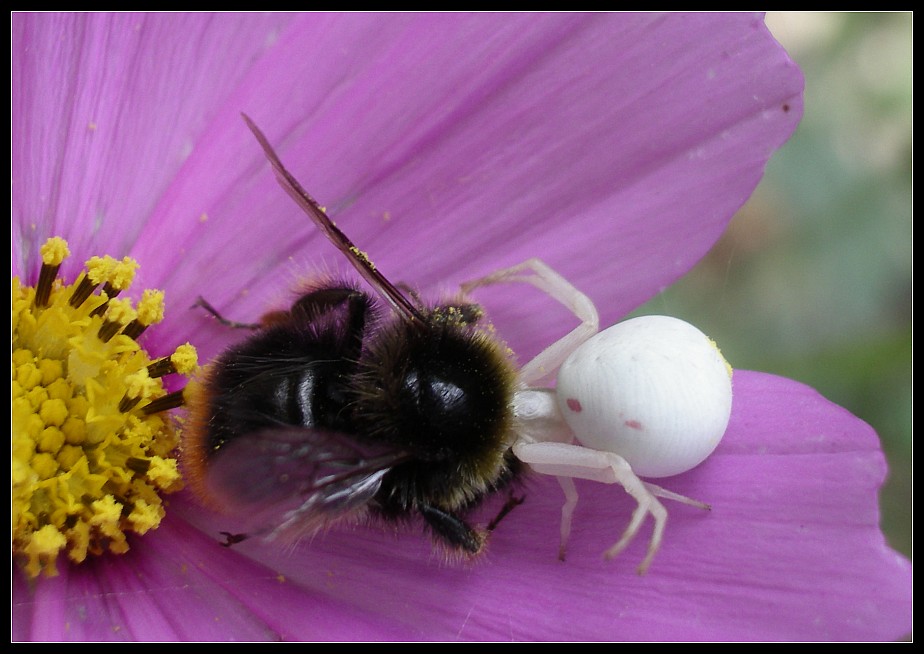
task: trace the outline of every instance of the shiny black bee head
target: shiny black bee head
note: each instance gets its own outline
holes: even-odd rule
[[[362,358],[360,380],[361,395],[355,404],[356,422],[379,442],[387,442],[405,449],[416,459],[427,462],[464,461],[486,472],[498,465],[507,445],[514,377],[512,365],[501,346],[476,327],[442,319],[439,314],[446,311],[459,312],[457,307],[442,307],[425,316],[427,326],[421,331],[402,322],[393,323],[378,334]]]

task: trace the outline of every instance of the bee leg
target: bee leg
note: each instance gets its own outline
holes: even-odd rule
[[[459,517],[431,505],[422,504],[417,507],[419,512],[436,536],[450,545],[456,550],[463,550],[468,553],[474,555],[480,552],[484,544],[485,538],[484,534],[480,534]]]
[[[596,308],[589,298],[541,260],[537,258],[533,258],[511,267],[499,270],[485,277],[462,284],[462,293],[468,293],[481,286],[512,282],[529,283],[545,293],[570,310],[582,322],[576,328],[541,352],[520,369],[520,380],[525,384],[530,385],[556,371],[568,355],[599,330],[599,319]]]
[[[579,478],[611,484],[619,484],[638,503],[628,525],[617,542],[604,552],[605,558],[610,559],[618,555],[636,536],[645,518],[650,514],[654,521],[653,535],[649,543],[646,555],[638,569],[639,574],[644,574],[660,547],[667,519],[667,511],[657,498],[659,496],[704,508],[709,506],[644,482],[635,474],[626,460],[614,453],[595,450],[568,443],[552,442],[527,443],[518,441],[512,448],[517,457],[539,473],[553,475],[562,478]],[[566,540],[577,495],[568,495],[569,486],[573,488],[573,484],[562,483],[562,487],[566,492],[566,503],[562,513],[562,537]],[[562,542],[560,552],[564,552],[565,542]]]
[[[248,534],[233,534],[229,532],[221,531],[220,535],[224,537],[225,541],[220,544],[224,547],[230,547],[235,544],[242,542],[248,538]]]
[[[310,291],[303,295],[294,302],[289,313],[297,314],[306,319],[310,319],[337,309],[346,304],[348,313],[351,318],[358,314],[364,317],[369,309],[369,302],[366,296],[353,288],[337,286],[327,286]]]
[[[300,297],[293,305],[289,313],[311,323],[317,317],[336,311],[341,312],[345,333],[350,336],[350,346],[343,351],[342,356],[347,359],[358,359],[367,321],[370,317],[371,303],[370,297],[349,287],[332,286],[317,289]]]
[[[489,522],[486,528],[488,532],[494,531],[502,520],[517,506],[521,505],[525,500],[525,496],[516,497],[512,493],[505,504],[501,508],[497,515]]]
[[[262,325],[258,323],[246,323],[234,321],[225,318],[209,303],[203,298],[199,296],[191,308],[199,307],[203,308],[214,317],[223,325],[230,328],[255,330],[260,328]]]

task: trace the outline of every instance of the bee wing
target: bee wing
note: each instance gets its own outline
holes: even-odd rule
[[[380,487],[384,476],[393,466],[408,459],[408,455],[385,446],[360,443],[354,438],[341,432],[312,428],[282,426],[249,434],[226,443],[209,461],[208,487],[212,495],[223,504],[234,523],[234,529],[244,534],[296,539],[314,533],[331,522],[348,516],[364,507],[374,496]]]

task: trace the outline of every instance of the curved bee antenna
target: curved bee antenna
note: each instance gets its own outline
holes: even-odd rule
[[[242,113],[242,117],[259,142],[272,166],[277,180],[284,190],[288,193],[330,240],[347,258],[368,283],[382,295],[405,321],[422,329],[426,328],[427,323],[420,311],[411,303],[403,293],[379,272],[365,253],[355,246],[352,242],[331,220],[320,205],[299,183],[287,170],[263,133],[247,115]]]

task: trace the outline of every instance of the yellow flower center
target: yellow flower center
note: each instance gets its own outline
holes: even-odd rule
[[[65,240],[52,237],[41,249],[43,263],[36,287],[24,286],[16,276],[12,282],[12,548],[29,576],[56,575],[56,560],[60,553],[79,564],[90,554],[127,552],[126,530],[142,534],[158,526],[165,513],[159,493],[180,489],[181,481],[173,453],[178,441],[169,417],[160,413],[183,404],[182,391],[167,393],[160,377],[176,371],[189,377],[196,368],[196,351],[190,344],[180,346],[172,356],[153,362],[135,340],[150,325],[163,320],[163,292],[146,290],[136,305],[115,296],[129,287],[138,265],[133,259],[91,258],[76,282],[66,286],[56,275],[68,251]]]

